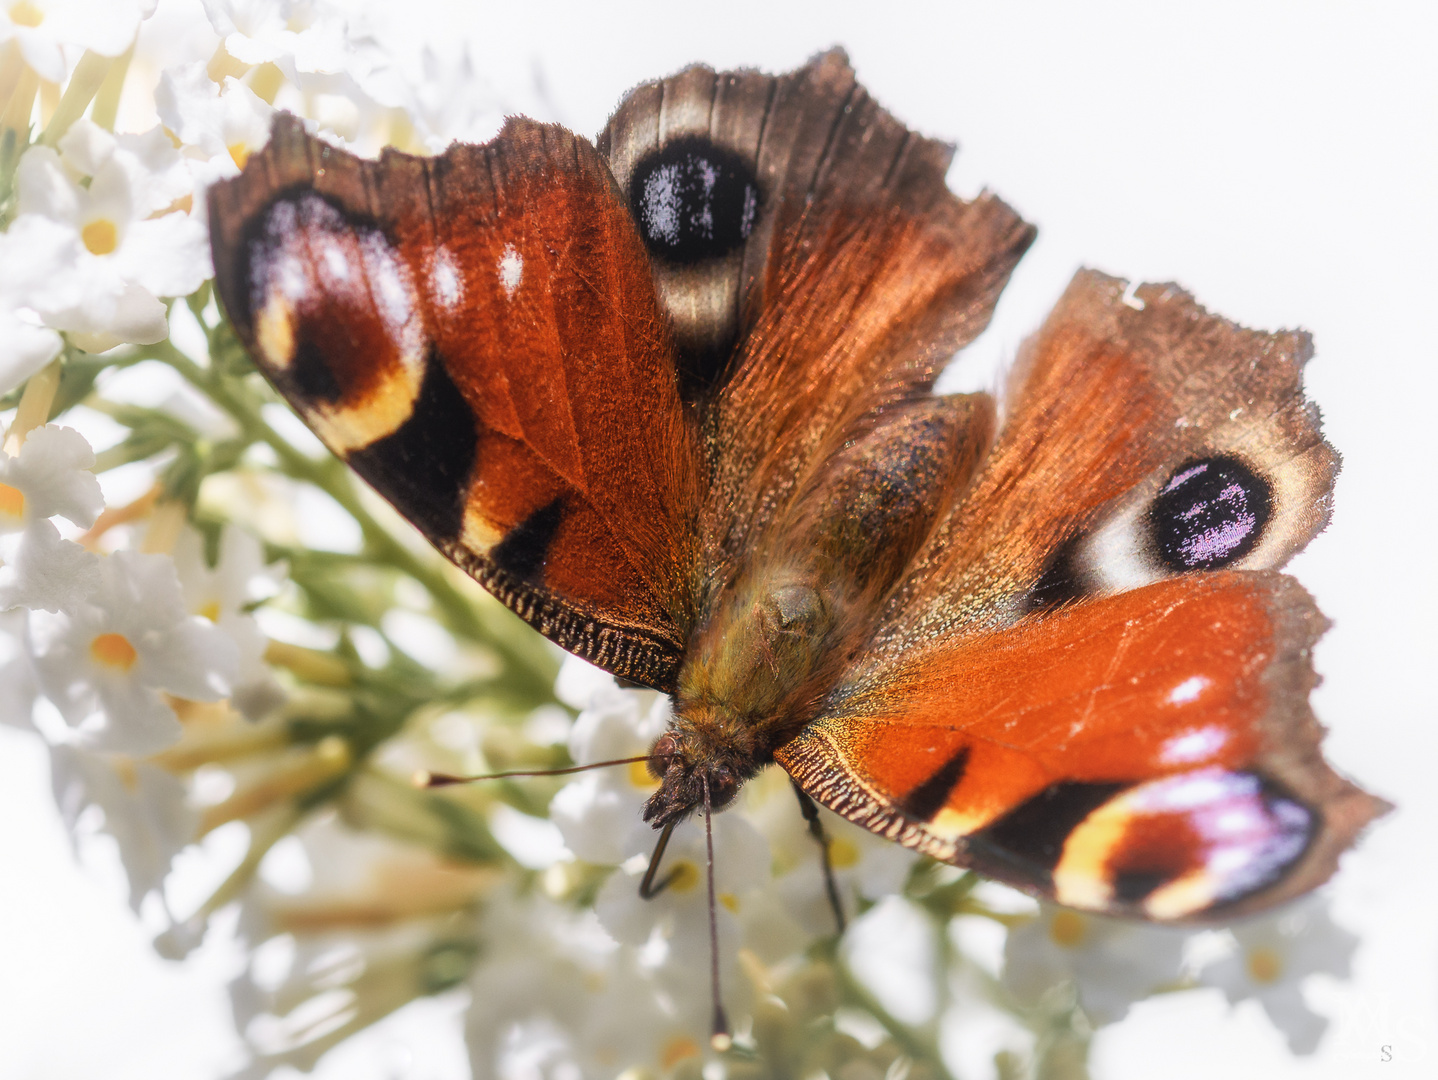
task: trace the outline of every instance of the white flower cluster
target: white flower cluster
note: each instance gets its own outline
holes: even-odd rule
[[[467,988],[465,1033],[476,1078],[698,1076],[705,1066],[710,1029],[708,861],[702,818],[676,828],[659,872],[667,887],[647,902],[637,892],[658,835],[639,816],[657,783],[642,763],[587,771],[557,789],[547,780],[419,792],[405,781],[415,766],[497,767],[513,761],[584,765],[645,754],[669,721],[668,702],[569,659],[550,693],[553,656],[499,635],[436,567],[394,541],[338,473],[305,456],[262,386],[216,362],[229,329],[210,299],[205,191],[264,145],[275,108],[294,110],[325,137],[367,153],[391,144],[421,153],[489,133],[502,110],[464,58],[395,60],[358,15],[326,0],[202,0],[209,52],[185,55],[143,36],[155,0],[21,0],[0,6],[0,392],[12,412],[0,454],[0,721],[38,733],[51,747],[56,802],[75,834],[101,827],[118,843],[136,913],[160,911],[159,952],[179,959],[203,937],[213,913],[236,901],[251,963],[232,988],[236,1022],[254,1055],[245,1075],[314,1065],[327,1050],[420,995]],[[938,1041],[915,1030],[945,1012],[936,1001],[914,1003],[913,985],[926,980],[944,994],[936,956],[924,955],[891,992],[865,982],[866,954],[894,953],[894,912],[922,931],[913,940],[957,969],[943,930],[971,921],[1005,933],[1002,959],[982,993],[1027,1030],[1031,1055],[1061,1026],[1078,1040],[1152,994],[1205,985],[1260,1002],[1298,1054],[1314,1049],[1326,1023],[1304,1002],[1302,982],[1314,973],[1344,974],[1356,943],[1316,901],[1226,930],[1212,960],[1197,962],[1194,935],[1026,905],[1020,915],[988,905],[971,876],[921,863],[908,851],[822,812],[835,884],[852,931],[839,942],[819,851],[784,773],[771,767],[712,823],[721,987],[743,1053],[763,1059],[768,1075],[896,1076]],[[180,408],[139,410],[107,397],[106,365],[170,364],[226,423],[184,427]],[[172,916],[169,881],[176,854],[228,828],[244,832],[244,856],[209,898]],[[311,550],[296,529],[266,529],[272,504],[321,492],[370,545],[361,553]],[[115,130],[128,64],[156,56],[154,112]],[[59,401],[129,424],[131,437],[95,451],[76,426],[49,422]],[[108,510],[95,471],[130,462],[147,468],[148,496]],[[266,637],[254,607],[284,590],[295,635],[315,649]],[[267,565],[260,540],[229,522],[245,516],[291,563]],[[186,488],[185,453],[211,471]],[[183,333],[204,333],[209,346],[178,348]],[[547,839],[550,854],[537,856],[524,837]]]

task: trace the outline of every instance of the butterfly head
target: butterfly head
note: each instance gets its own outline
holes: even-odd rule
[[[710,810],[721,809],[730,803],[753,770],[744,764],[743,755],[730,748],[719,750],[694,734],[675,730],[660,736],[652,749],[648,768],[653,776],[661,780],[661,786],[647,802],[643,812],[644,820],[659,828],[684,817],[705,805],[707,785]]]

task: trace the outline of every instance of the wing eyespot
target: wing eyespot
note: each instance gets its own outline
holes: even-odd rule
[[[758,186],[752,168],[736,154],[700,137],[687,137],[671,141],[642,160],[635,169],[630,180],[630,199],[644,244],[653,256],[673,264],[690,265],[720,258],[742,245],[753,231],[760,200]]]
[[[1147,517],[1154,553],[1161,564],[1171,572],[1180,573],[1191,570],[1213,570],[1228,566],[1250,553],[1262,538],[1272,514],[1271,484],[1234,455],[1218,455],[1188,461],[1175,470],[1150,504]]]

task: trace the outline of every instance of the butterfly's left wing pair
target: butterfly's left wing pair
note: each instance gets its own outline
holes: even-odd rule
[[[1224,546],[1224,478],[1253,457],[1238,428],[1212,445],[1166,438],[1164,422],[1215,432],[1214,407],[1272,409],[1239,385],[1227,406],[1202,332],[1166,341],[1150,315],[1115,321],[1113,283],[1068,300],[1022,368],[1027,374],[999,442],[983,463],[992,403],[926,397],[945,360],[979,331],[1032,230],[993,196],[961,201],[943,186],[950,149],[911,133],[870,100],[836,51],[782,77],[694,68],[630,94],[596,147],[558,127],[513,119],[494,141],[423,160],[392,153],[367,163],[327,146],[284,117],[240,178],[211,191],[217,290],[250,353],[321,438],[506,605],[560,645],[633,682],[672,691],[688,643],[743,554],[837,455],[907,462],[895,440],[928,439],[914,461],[955,455],[942,503],[924,507],[905,542],[916,554],[863,654],[780,761],[817,799],[899,840],[1082,906],[1174,918],[1250,896],[1261,902],[1319,880],[1371,810],[1317,756],[1306,651],[1321,621],[1299,589],[1279,577],[1168,575],[1163,561]],[[1176,556],[1155,549],[1145,514],[1179,478],[1157,475],[1185,448],[1207,454],[1200,489],[1219,481],[1215,531],[1176,526]],[[1287,532],[1266,530],[1253,555],[1298,547],[1322,522],[1332,458],[1314,433],[1309,487],[1268,489]],[[1209,819],[1250,822],[1239,841],[1173,840],[1207,833]],[[1142,720],[1148,752],[1113,753],[1119,731]],[[889,505],[864,493],[878,533]],[[1179,851],[1160,866],[1128,852]],[[1173,346],[1183,363],[1147,363]]]

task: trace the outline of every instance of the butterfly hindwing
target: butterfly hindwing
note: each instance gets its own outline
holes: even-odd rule
[[[1322,733],[1305,700],[1314,681],[1308,650],[1327,623],[1294,580],[1272,572],[1226,572],[1179,577],[1113,596],[1084,600],[995,631],[969,633],[896,660],[834,697],[824,715],[776,756],[814,799],[884,835],[1060,903],[1101,912],[1170,920],[1239,912],[1299,894],[1330,876],[1340,853],[1381,805],[1331,772],[1318,751]]]
[[[693,545],[700,479],[692,430],[682,415],[671,338],[651,285],[648,259],[624,200],[592,146],[562,129],[517,118],[488,146],[459,146],[428,160],[388,151],[378,162],[363,161],[305,134],[297,120],[280,117],[269,145],[236,181],[213,188],[211,208],[219,294],[251,355],[322,439],[491,592],[557,643],[628,679],[663,689],[672,685],[691,620]]]

